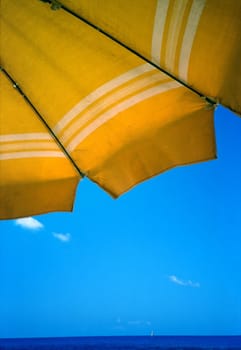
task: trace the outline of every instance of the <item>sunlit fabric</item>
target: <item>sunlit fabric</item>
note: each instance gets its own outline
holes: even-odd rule
[[[0,140],[0,219],[12,218],[54,211],[70,211],[72,208],[76,187],[79,180],[79,176],[59,147],[49,134],[46,129],[37,118],[35,114],[5,76],[0,72],[1,109],[0,110],[1,131]]]
[[[57,136],[81,172],[97,183],[115,198],[140,182],[168,169],[177,166],[215,158],[215,143],[213,123],[213,106],[188,89],[153,66],[73,16],[61,9],[53,11],[48,4],[38,1],[21,0],[15,1],[1,0],[1,65],[19,85]],[[78,177],[72,164],[61,152],[44,129],[34,112],[28,106],[24,106],[24,100],[5,78],[1,92],[5,107],[1,108],[2,140],[10,143],[3,150],[1,164],[2,176],[1,180],[3,211],[3,216],[26,216],[29,207],[34,208],[34,213],[43,211],[37,206],[46,207],[49,201],[66,202],[66,207],[71,206],[73,193]],[[7,160],[4,153],[18,153],[16,157]],[[21,191],[21,206],[14,196]],[[4,135],[14,135],[14,141],[6,139]],[[40,198],[35,185],[39,180]],[[42,153],[34,156],[29,155],[34,151]],[[12,205],[20,210],[12,213]],[[53,205],[51,210],[61,210]],[[35,176],[41,177],[35,182]]]
[[[212,98],[241,115],[241,104],[240,100],[241,90],[241,1],[237,0],[133,0],[89,0],[62,0],[61,2],[81,16],[107,32],[145,57],[196,89],[204,95]]]

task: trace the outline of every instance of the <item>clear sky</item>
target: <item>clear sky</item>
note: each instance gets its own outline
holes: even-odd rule
[[[0,222],[0,337],[68,336],[107,335],[148,335],[152,330],[159,335],[232,335],[241,334],[241,147],[241,119],[219,106],[215,114],[218,155],[218,160],[171,170],[140,185],[117,200],[112,199],[98,187],[86,179],[80,183],[73,213],[53,213],[19,221],[12,220]]]

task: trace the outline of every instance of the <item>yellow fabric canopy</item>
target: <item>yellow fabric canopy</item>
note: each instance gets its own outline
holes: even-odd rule
[[[102,187],[114,197],[118,196],[140,182],[172,167],[215,158],[215,143],[213,121],[214,107],[203,98],[144,60],[72,15],[61,9],[54,11],[45,3],[38,0],[1,0],[1,67],[15,80],[59,140],[80,171]],[[1,218],[10,218],[57,210],[66,210],[71,209],[75,188],[79,179],[79,174],[48,132],[46,127],[1,71],[1,97],[0,116],[1,120],[0,153],[0,214]],[[116,5],[116,15],[118,20],[118,11],[126,2],[113,1]],[[85,3],[96,4],[95,0]]]
[[[61,0],[61,3],[109,34],[189,85],[195,88],[203,94],[230,108],[237,113],[241,114],[241,58],[241,0],[104,0],[77,0]]]
[[[72,209],[76,186],[79,180],[79,176],[62,151],[58,146],[46,129],[36,117],[35,113],[32,110],[26,103],[21,95],[16,91],[1,71],[0,74],[1,131],[0,140],[0,216],[2,219],[6,218],[26,216],[30,214],[37,214],[59,210],[68,211]]]

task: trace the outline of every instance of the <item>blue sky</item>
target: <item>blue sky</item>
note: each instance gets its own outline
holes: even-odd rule
[[[241,335],[241,185],[241,119],[219,106],[215,114],[218,155],[218,160],[171,170],[140,185],[117,200],[112,199],[98,187],[86,179],[80,183],[73,213],[54,213],[18,221],[13,220],[0,222],[0,337],[70,336],[109,335],[145,335],[151,332],[161,335]]]

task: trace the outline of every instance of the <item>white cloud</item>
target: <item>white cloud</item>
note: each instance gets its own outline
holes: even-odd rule
[[[200,283],[191,281],[192,280],[188,280],[186,281],[178,278],[174,275],[170,275],[169,278],[170,281],[179,285],[183,286],[187,286],[191,287],[198,288],[200,287]]]
[[[54,232],[52,233],[55,238],[63,242],[67,242],[71,239],[71,235],[68,233],[56,233]]]
[[[15,224],[25,229],[34,230],[38,230],[44,228],[44,225],[39,221],[31,217],[25,217],[27,218],[23,218],[15,220]]]

